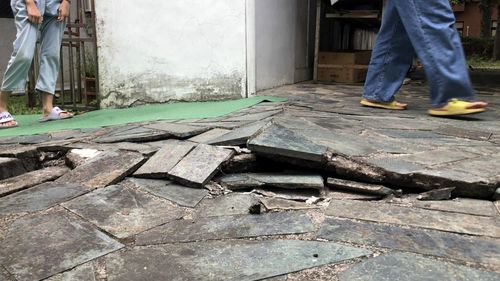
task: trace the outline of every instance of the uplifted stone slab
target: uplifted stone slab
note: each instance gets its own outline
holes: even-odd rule
[[[327,150],[325,146],[318,145],[308,139],[304,136],[282,126],[277,124],[273,124],[257,135],[248,141],[248,148],[254,152],[272,155],[277,155],[294,158],[318,162],[326,162],[326,152]]]
[[[360,281],[391,281],[395,280],[402,281],[416,281],[429,280],[452,281],[474,281],[478,280],[485,281],[494,281],[500,279],[500,274],[492,272],[482,271],[467,267],[453,264],[449,262],[439,261],[408,253],[389,253],[360,263],[339,274],[340,281],[349,281],[353,280]]]
[[[215,128],[196,136],[189,139],[188,140],[192,142],[199,143],[211,144],[211,141],[228,133],[232,131],[230,130],[218,128]]]
[[[232,145],[237,146],[246,144],[248,139],[254,135],[269,122],[265,121],[263,122],[258,122],[243,126],[239,128],[234,129],[226,134],[214,139],[209,142],[210,144],[221,145]]]
[[[170,140],[157,152],[142,166],[133,175],[138,177],[155,178],[163,178],[167,177],[169,171],[173,169],[195,146],[195,144],[191,142],[186,142],[174,140]]]
[[[424,202],[418,201],[412,201],[411,204],[416,207],[427,209],[444,211],[451,212],[468,214],[482,216],[496,216],[496,213],[494,205],[491,201],[483,200],[472,199],[462,198],[456,198],[458,199],[443,201],[428,201]]]
[[[130,250],[113,253],[105,258],[109,281],[122,280],[174,280],[178,281],[205,280],[231,280],[246,281],[263,279],[318,266],[343,261],[370,254],[371,251],[332,243],[326,243],[311,241],[299,241],[295,240],[275,241],[236,241],[189,243],[166,245],[145,248],[139,247]]]
[[[133,127],[126,130],[112,131],[106,135],[95,139],[94,141],[100,143],[106,143],[129,142],[139,142],[152,141],[156,140],[165,139],[172,135],[168,132],[163,131],[145,127]]]
[[[66,167],[55,166],[57,167],[50,167],[43,169],[23,174],[19,176],[0,181],[0,197],[29,188],[48,181],[55,180],[70,170]]]
[[[376,167],[381,168],[390,173],[394,173],[404,175],[419,171],[424,169],[425,167],[424,165],[404,160],[404,158],[400,157],[379,157],[381,158],[366,159],[365,161],[375,166]]]
[[[177,138],[181,138],[183,139],[198,135],[205,132],[209,130],[209,128],[204,126],[203,127],[197,126],[192,126],[184,124],[180,124],[164,122],[158,122],[156,123],[148,125],[144,127],[166,132],[172,136]]]
[[[386,187],[382,185],[371,184],[351,181],[333,178],[328,178],[327,185],[331,188],[339,189],[357,192],[378,195],[382,196],[386,196],[397,193],[396,191]]]
[[[183,216],[183,210],[163,200],[143,192],[116,185],[96,190],[90,193],[63,204],[64,207],[68,209],[91,222],[110,233],[119,238],[125,238],[156,226],[179,218]]]
[[[196,187],[202,187],[217,173],[220,166],[231,158],[234,152],[230,150],[214,146],[204,144],[200,144],[186,156],[169,172],[169,176],[175,180],[186,185]]]
[[[265,198],[267,197],[259,199],[261,202],[267,210],[295,210],[314,209],[319,208],[318,206],[307,204],[306,203],[289,200],[278,198]]]
[[[238,173],[249,172],[257,170],[258,165],[257,161],[257,157],[255,154],[251,153],[249,154],[242,154],[236,155],[231,159],[227,162],[223,164],[222,169],[224,173]]]
[[[389,204],[355,201],[345,201],[333,200],[326,212],[327,216],[332,216],[349,218],[361,220],[402,225],[439,230],[444,231],[474,235],[487,236],[498,238],[500,237],[500,223],[496,218],[453,213],[431,210],[398,206]]]
[[[425,201],[444,200],[448,200],[452,197],[452,193],[455,189],[455,187],[450,187],[452,188],[445,188],[437,189],[425,192],[418,195],[417,199],[420,200]]]
[[[409,229],[396,226],[392,226],[379,224],[327,218],[319,232],[319,238],[335,241],[353,243],[385,248],[447,258],[477,263],[486,263],[500,265],[500,241],[493,239],[487,239],[476,237],[470,237],[438,231],[428,230],[424,230],[415,228]]]
[[[295,234],[299,234],[314,231],[314,226],[309,218],[306,214],[299,212],[287,212],[285,213],[272,213],[257,215],[246,215],[215,217],[201,218],[194,220],[179,220],[163,225],[140,234],[136,239],[136,245],[145,245],[212,240],[231,239],[274,235]]]
[[[324,190],[324,181],[322,176],[318,174],[290,173],[246,173],[244,174],[233,174],[222,177],[220,181],[222,185],[229,189],[240,189],[253,188],[263,186],[275,187],[289,189],[309,189]]]
[[[91,189],[95,188],[99,188],[119,182],[121,180],[134,171],[140,166],[144,159],[142,155],[136,152],[124,151],[108,151],[108,152],[101,154],[85,164],[80,166],[58,179],[57,182],[62,183],[75,183],[82,184],[86,187]]]
[[[88,192],[88,189],[78,184],[66,184],[49,182],[4,197],[0,199],[0,216],[4,215],[27,212],[33,212],[43,210],[65,201],[72,199]]]
[[[2,180],[20,175],[27,172],[21,160],[14,158],[6,158],[0,157],[0,180]]]
[[[4,265],[18,280],[40,280],[69,269],[86,262],[107,254],[123,247],[123,245],[109,237],[90,224],[65,211],[55,211],[48,214],[38,214],[34,216],[20,218],[10,225],[1,242],[0,253],[0,264]]]
[[[130,180],[135,186],[152,194],[166,199],[175,203],[181,206],[189,207],[193,208],[208,194],[208,190],[191,188],[179,185],[174,183],[170,181],[162,180],[155,180],[143,179],[131,178]]]
[[[200,204],[197,209],[197,217],[227,216],[230,215],[239,215],[248,214],[250,207],[260,203],[256,196],[250,194],[246,194],[234,193],[210,199],[204,199]]]

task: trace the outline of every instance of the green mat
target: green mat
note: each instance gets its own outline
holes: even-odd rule
[[[20,127],[0,130],[0,137],[31,135],[55,132],[63,130],[96,128],[131,123],[161,120],[198,119],[219,117],[257,104],[265,101],[274,102],[282,102],[287,100],[283,98],[264,96],[259,96],[245,99],[215,102],[189,102],[147,105],[123,109],[111,109],[99,110],[86,113],[67,120],[54,121],[45,123],[39,123],[40,115],[20,115],[14,116]]]

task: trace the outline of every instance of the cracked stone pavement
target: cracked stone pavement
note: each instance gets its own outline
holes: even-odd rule
[[[302,84],[281,87],[259,93],[289,98],[286,103],[263,103],[220,118],[193,120],[161,121],[99,129],[65,131],[52,134],[0,139],[0,280],[342,280],[500,280],[500,200],[500,96],[492,87],[478,86],[479,97],[490,102],[490,109],[485,114],[459,119],[432,118],[425,115],[428,103],[425,85],[414,82],[402,89],[399,99],[410,104],[409,111],[382,111],[358,106],[362,86]]]

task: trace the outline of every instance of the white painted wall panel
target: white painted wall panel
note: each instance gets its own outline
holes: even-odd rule
[[[163,102],[175,100],[212,100],[243,97],[246,93],[246,51],[245,0],[216,0],[212,1],[200,0],[170,0],[166,1],[150,0],[132,1],[114,0],[96,1],[97,18],[97,37],[99,54],[101,105],[105,107],[120,107],[149,102]]]

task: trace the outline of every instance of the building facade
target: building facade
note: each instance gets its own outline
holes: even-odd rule
[[[481,13],[479,5],[479,1],[473,1],[461,4],[454,5],[453,9],[457,20],[456,26],[462,37],[466,37],[477,38],[481,37]],[[492,13],[491,18],[492,22],[491,27],[491,33],[493,37],[496,32],[498,24],[497,19],[497,14],[498,10],[496,4],[492,9]]]

